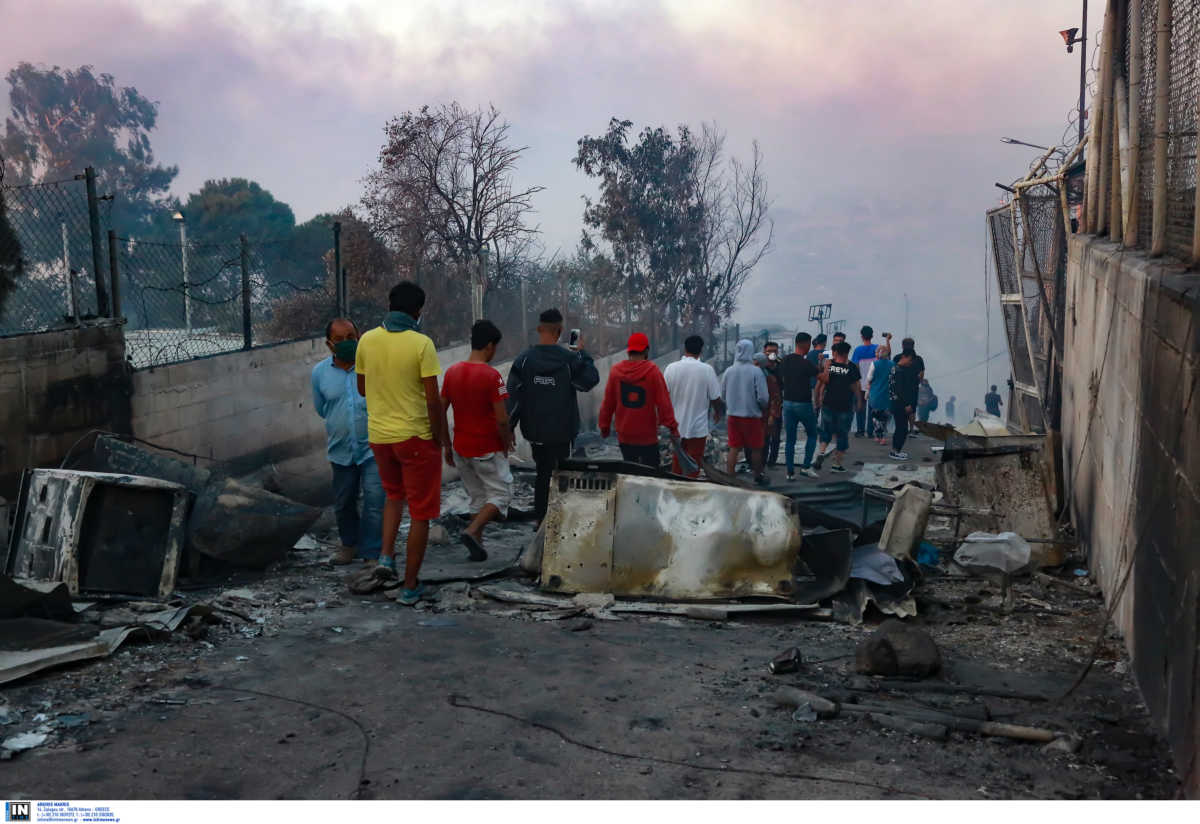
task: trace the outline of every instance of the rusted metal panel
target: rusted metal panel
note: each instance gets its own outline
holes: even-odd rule
[[[4,572],[17,578],[65,582],[71,594],[121,594],[166,597],[173,591],[183,543],[188,494],[182,485],[139,476],[64,470],[38,469],[28,471],[23,479],[12,543]]]
[[[789,597],[793,590],[793,569],[801,542],[800,525],[787,498],[778,494],[702,483],[602,472],[559,471],[552,486],[542,570],[543,589],[570,592],[610,592],[617,595],[683,599],[705,599],[756,596]]]

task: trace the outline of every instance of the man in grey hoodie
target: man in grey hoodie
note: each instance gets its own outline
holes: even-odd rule
[[[763,370],[753,364],[754,343],[747,338],[737,342],[735,361],[722,375],[721,396],[727,410],[728,444],[727,471],[732,475],[736,470],[738,452],[743,448],[749,448],[751,455],[751,463],[757,485],[764,486],[768,485],[763,466],[765,431],[763,415],[769,404],[769,390]]]

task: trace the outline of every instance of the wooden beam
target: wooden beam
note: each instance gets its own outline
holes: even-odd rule
[[[1140,171],[1141,111],[1144,53],[1141,1],[1134,0],[1131,9],[1129,36],[1130,49],[1128,110],[1129,114],[1129,198],[1125,210],[1123,242],[1126,247],[1136,246],[1138,238],[1140,213]]]
[[[1107,0],[1101,45],[1100,84],[1096,96],[1092,102],[1092,114],[1087,167],[1088,180],[1085,207],[1086,232],[1097,233],[1103,231],[1106,215],[1107,165],[1105,165],[1107,138],[1112,129],[1107,127],[1107,122],[1111,117],[1111,61],[1113,33],[1115,29],[1115,0]]]
[[[1154,184],[1152,200],[1152,238],[1150,254],[1156,256],[1163,254],[1165,243],[1167,200],[1167,172],[1169,117],[1170,52],[1171,18],[1171,0],[1158,0],[1155,88],[1154,125]]]
[[[1112,192],[1109,219],[1110,240],[1120,243],[1123,239],[1124,224],[1123,217],[1129,196],[1128,187],[1128,121],[1129,115],[1124,78],[1114,70],[1114,96],[1112,185]]]

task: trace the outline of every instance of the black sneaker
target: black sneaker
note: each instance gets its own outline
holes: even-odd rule
[[[846,468],[840,464],[835,463],[831,465],[830,472],[843,473],[847,472]]]
[[[756,486],[762,487],[766,487],[770,486],[770,482],[766,475],[764,474],[755,477],[754,482]]]
[[[815,470],[820,470],[823,463],[825,457],[825,453],[819,452],[815,457],[812,463],[812,468]]]

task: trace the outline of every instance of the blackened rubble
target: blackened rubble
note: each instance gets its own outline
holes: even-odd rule
[[[46,734],[45,740],[6,763],[6,776],[34,792],[48,777],[82,795],[133,797],[391,797],[414,792],[392,781],[393,751],[422,766],[421,797],[463,797],[465,775],[473,776],[470,797],[563,797],[606,797],[759,798],[764,797],[1163,798],[1176,792],[1167,756],[1137,696],[1120,639],[1104,635],[1091,673],[1078,690],[1056,702],[1091,656],[1104,605],[1071,570],[1013,578],[1007,605],[995,583],[952,573],[953,544],[943,544],[937,567],[922,567],[911,595],[920,611],[904,622],[929,634],[943,660],[939,674],[906,682],[857,672],[855,649],[876,631],[882,616],[870,607],[859,625],[795,614],[746,613],[719,603],[685,604],[673,614],[621,611],[638,601],[542,593],[524,576],[441,583],[432,600],[404,610],[383,590],[357,597],[346,585],[360,570],[326,563],[338,537],[328,513],[296,548],[262,571],[232,570],[176,593],[172,605],[210,604],[214,619],[189,619],[181,629],[152,639],[135,633],[108,658],[37,674],[5,688],[3,737]],[[465,524],[466,496],[455,481],[442,492],[447,543],[430,545],[425,575],[466,569],[465,550],[451,538]],[[530,541],[532,525],[516,520],[491,526],[488,553],[515,558]],[[801,713],[774,700],[781,687],[805,690],[841,707],[831,718]],[[982,723],[1053,731],[1048,745],[982,733]],[[793,646],[801,652],[796,671],[772,676],[768,662]],[[514,509],[531,508],[532,490],[519,470]],[[546,725],[600,750],[580,749],[543,730]],[[85,610],[79,620],[101,627],[105,610]],[[373,753],[359,785],[364,733]],[[498,587],[522,594],[525,602],[493,597]],[[383,683],[390,702],[401,713],[379,712]],[[548,760],[560,765],[552,785],[544,776]],[[1047,583],[1059,573],[1073,578],[1071,587]],[[240,742],[236,755],[221,744],[235,734]],[[866,530],[840,539],[850,544],[871,535]]]

